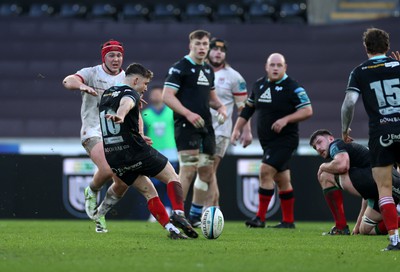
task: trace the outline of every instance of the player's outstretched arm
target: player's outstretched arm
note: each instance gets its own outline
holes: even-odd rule
[[[64,79],[62,83],[65,88],[69,90],[79,90],[87,93],[94,96],[97,96],[98,94],[93,88],[83,83],[82,79],[79,77],[75,75],[69,75]]]

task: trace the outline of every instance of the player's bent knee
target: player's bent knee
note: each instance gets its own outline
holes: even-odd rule
[[[360,225],[359,232],[360,235],[373,235],[375,234],[374,229],[375,228],[371,226],[366,224],[363,221]]]
[[[378,224],[378,222],[374,220],[371,219],[365,215],[363,215],[362,220],[362,222],[366,224],[367,225],[374,227]]]

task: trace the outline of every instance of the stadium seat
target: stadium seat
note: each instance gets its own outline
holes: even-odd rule
[[[398,1],[398,4],[397,2],[396,6],[393,11],[393,17],[398,17],[396,18],[400,17],[400,1]]]
[[[280,8],[279,12],[278,21],[284,23],[306,23],[307,21],[307,5],[305,2],[293,1],[286,1],[288,2],[283,2],[280,4]]]
[[[149,11],[150,13],[149,7],[144,4],[138,3],[128,3],[124,5],[123,5],[122,9],[119,15],[119,19],[121,20],[140,21],[148,21],[149,19]]]
[[[34,3],[30,6],[29,11],[29,13],[28,13],[30,17],[46,17],[54,15],[55,11],[55,7],[47,3]]]
[[[271,23],[275,21],[276,19],[276,10],[275,6],[267,2],[254,2],[249,5],[249,9],[247,15],[247,21],[251,23]]]
[[[213,11],[212,7],[205,3],[188,3],[185,8],[185,12],[182,17],[182,20],[186,22],[205,23],[212,21],[212,17]]]
[[[88,18],[92,19],[109,20],[113,20],[117,19],[117,8],[116,6],[112,4],[102,3],[96,3],[94,4],[93,4],[92,8],[88,14]]]
[[[80,129],[81,129],[81,122],[79,116],[75,116],[77,117],[71,118],[59,119],[57,124],[56,131],[57,129],[57,134],[64,135],[66,136],[64,137],[78,137]]]
[[[18,16],[22,14],[23,12],[23,7],[17,4],[13,3],[4,3],[0,5],[0,16],[4,17],[11,16]]]
[[[28,137],[32,136],[26,133],[26,131],[25,120],[20,118],[10,117],[7,118],[0,118],[0,126],[6,128],[8,128],[2,131],[2,137],[15,137],[16,135]]]
[[[171,3],[157,3],[156,5],[155,3],[153,14],[152,12],[151,18],[153,21],[160,22],[176,22],[181,20],[181,9],[178,5]]]
[[[243,19],[244,11],[243,7],[238,4],[232,3],[222,3],[218,4],[214,18],[217,22],[226,23],[239,23],[243,22]]]
[[[87,8],[85,5],[76,3],[65,3],[61,5],[59,14],[61,17],[70,18],[84,18],[87,13]]]

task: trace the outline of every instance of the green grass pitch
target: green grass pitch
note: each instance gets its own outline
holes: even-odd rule
[[[94,224],[88,220],[0,220],[0,271],[75,271],[110,271],[250,271],[320,271],[324,272],[333,271],[337,272],[354,271],[387,271],[400,268],[400,252],[380,252],[388,243],[386,236],[321,236],[322,232],[328,231],[332,224],[319,222],[297,222],[295,230],[267,229],[247,229],[242,222],[225,222],[224,232],[217,240],[207,240],[200,234],[199,239],[185,240],[168,240],[166,231],[158,224],[141,221],[108,221],[109,234],[97,234],[94,230]]]

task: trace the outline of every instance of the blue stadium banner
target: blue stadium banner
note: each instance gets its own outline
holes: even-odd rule
[[[85,210],[85,204],[84,191],[85,189],[93,179],[93,176],[97,169],[96,165],[88,158],[64,158],[63,163],[63,202],[66,209],[70,214],[76,217],[81,218],[87,218]],[[98,204],[101,195],[104,195],[104,191],[103,193],[98,195]]]

